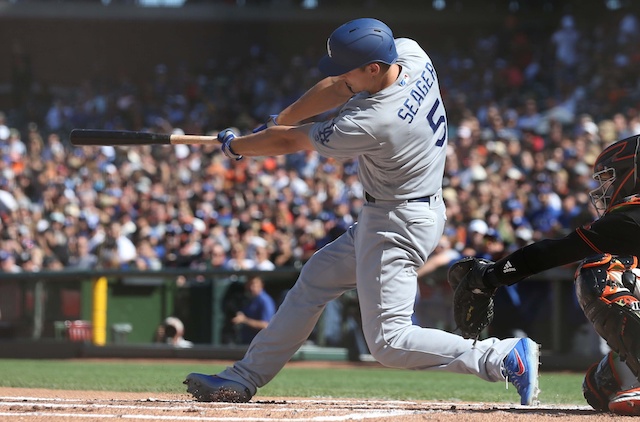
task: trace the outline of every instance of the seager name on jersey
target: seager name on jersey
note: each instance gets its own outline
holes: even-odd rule
[[[435,70],[433,66],[430,62],[427,62],[420,78],[414,83],[408,98],[406,98],[403,104],[404,106],[399,109],[397,115],[403,120],[408,120],[408,123],[411,123],[418,112],[421,105],[433,85],[436,78]]]

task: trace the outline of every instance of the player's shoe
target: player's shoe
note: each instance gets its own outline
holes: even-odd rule
[[[610,399],[608,407],[610,412],[620,415],[627,415],[634,416],[640,415],[640,387],[632,389],[618,392]]]
[[[539,350],[539,345],[529,338],[522,338],[517,342],[515,346],[504,359],[503,376],[515,386],[521,398],[521,405],[531,405],[536,401],[539,393],[538,382]]]
[[[209,402],[227,402],[242,403],[247,402],[253,397],[248,388],[238,382],[221,378],[215,375],[209,375],[196,373],[192,373],[188,375],[183,383],[187,385],[187,392],[191,393],[198,401]]]

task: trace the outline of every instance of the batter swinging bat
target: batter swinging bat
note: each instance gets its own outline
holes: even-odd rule
[[[166,145],[189,144],[218,144],[217,136],[191,135],[163,134],[137,131],[104,130],[84,129],[73,129],[70,134],[70,141],[72,145],[79,146],[122,146],[145,145]]]

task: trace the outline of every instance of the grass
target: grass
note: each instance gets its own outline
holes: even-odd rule
[[[458,401],[515,403],[519,401],[516,389],[511,384],[507,390],[504,383],[488,383],[474,376],[431,371],[411,371],[372,367],[352,368],[286,368],[271,382],[259,390],[257,397],[315,397]],[[217,373],[225,366],[197,361],[191,362],[161,363],[117,360],[101,362],[76,360],[31,360],[1,359],[0,364],[0,387],[41,388],[71,390],[91,390],[162,393],[186,393],[182,380],[190,372]],[[575,373],[542,373],[540,377],[541,399],[542,404],[564,404],[585,405],[581,390],[583,375]]]

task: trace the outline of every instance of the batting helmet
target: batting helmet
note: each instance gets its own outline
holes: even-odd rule
[[[391,29],[381,21],[370,18],[361,18],[346,23],[339,27],[332,33],[327,42],[327,55],[321,59],[318,66],[321,72],[329,76],[337,76],[373,62],[381,62],[387,64],[392,64],[398,59],[393,35]]]
[[[640,192],[639,167],[640,136],[636,135],[616,142],[605,148],[597,158],[594,164],[593,179],[600,185],[589,193],[593,203],[600,216],[606,212],[613,206],[624,201],[629,196]]]

